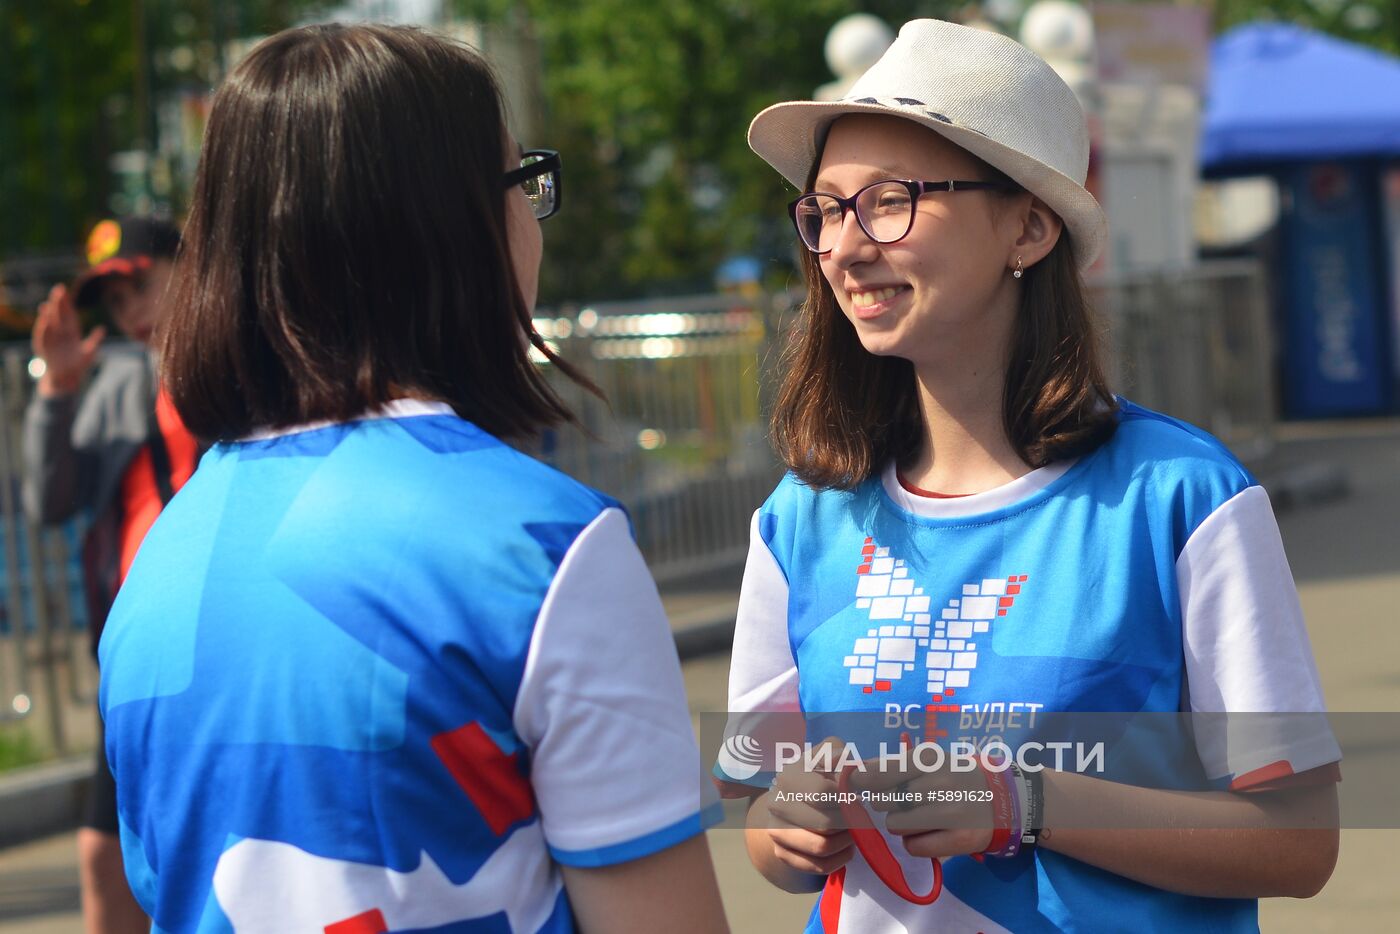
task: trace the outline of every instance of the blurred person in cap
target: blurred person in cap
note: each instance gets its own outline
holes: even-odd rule
[[[907,23],[890,49],[838,102],[780,102],[758,114],[748,131],[751,147],[799,191],[789,207],[809,293],[793,333],[770,434],[790,473],[756,513],[735,628],[728,710],[749,720],[763,712],[867,713],[888,729],[935,744],[973,711],[1123,712],[1177,721],[1179,713],[1306,713],[1260,741],[1232,720],[1229,736],[1206,730],[1153,745],[1162,788],[1180,779],[1181,792],[1123,782],[1112,752],[1106,776],[1048,769],[1020,754],[966,772],[781,772],[732,774],[718,761],[727,794],[750,797],[749,857],[764,876],[786,891],[820,891],[807,932],[1258,931],[1258,897],[1317,893],[1337,860],[1338,745],[1331,733],[1299,603],[1266,491],[1220,442],[1194,427],[1115,396],[1105,377],[1082,273],[1094,263],[1108,234],[1102,208],[1084,186],[1089,152],[1085,115],[1071,88],[1043,61],[1009,37],[927,18]],[[856,791],[888,792],[873,805],[884,821],[832,805],[847,784]],[[892,730],[886,711],[905,712]]]
[[[55,286],[39,310],[32,334],[33,353],[44,363],[36,391],[26,411],[24,429],[24,503],[30,517],[47,524],[63,522],[82,510],[90,510],[95,518],[83,544],[84,591],[94,652],[111,603],[144,537],[162,508],[194,472],[199,447],[158,385],[152,343],[180,235],[174,225],[148,217],[98,222],[86,242],[87,268],[70,287]],[[92,934],[149,930],[149,922],[130,892],[123,869],[114,786],[105,756],[100,724],[95,779],[78,838],[85,929]],[[92,311],[103,321],[84,336],[82,317]],[[125,340],[103,343],[111,327]]]

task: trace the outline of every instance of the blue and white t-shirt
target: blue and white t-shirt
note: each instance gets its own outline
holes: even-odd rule
[[[603,866],[647,856],[703,831],[701,769],[674,647],[658,596],[618,504],[502,444],[440,405],[399,401],[372,418],[216,445],[154,526],[114,607],[100,649],[107,751],[117,784],[125,866],[136,897],[161,932],[567,932],[574,928],[558,865]]]
[[[741,599],[730,680],[729,709],[736,713],[882,711],[892,704],[958,720],[961,711],[1322,712],[1322,695],[1293,581],[1266,493],[1217,441],[1195,428],[1124,402],[1119,429],[1106,444],[1075,462],[1053,464],[987,493],[948,499],[923,498],[902,488],[892,466],[853,490],[817,492],[788,476],[756,514]],[[821,934],[920,932],[1257,930],[1256,900],[1191,898],[1148,887],[1048,850],[1034,850],[1010,859],[945,860],[943,894],[932,906],[913,906],[890,891],[858,854],[828,885],[806,929]],[[1236,788],[1336,762],[1341,753],[1321,717],[1307,719],[1312,729],[1239,749],[1222,736],[1196,737],[1203,775]],[[930,862],[909,857],[900,842],[886,836],[914,891],[929,890]]]

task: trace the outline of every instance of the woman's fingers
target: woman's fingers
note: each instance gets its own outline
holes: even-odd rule
[[[835,782],[816,776],[812,778],[792,781],[784,788],[775,786],[767,805],[774,827],[788,826],[802,828],[820,833],[831,833],[845,827],[837,797],[840,792]]]
[[[993,825],[994,817],[989,805],[979,803],[975,804],[926,804],[904,809],[889,811],[885,823],[885,828],[889,833],[906,837],[936,830],[971,830],[990,834]]]
[[[779,772],[773,786],[775,792],[781,791],[785,794],[798,793],[810,795],[837,791],[837,782],[830,774],[797,768],[787,768]]]
[[[867,791],[874,793],[882,793],[894,790],[904,782],[918,775],[916,771],[900,768],[893,765],[889,766],[879,760],[865,760],[863,769],[855,770],[850,779],[851,789],[858,792]]]
[[[893,773],[894,782],[887,776],[870,781],[871,795],[863,801],[873,810],[887,812],[895,825],[908,826],[903,815],[916,814],[924,820],[934,822],[925,825],[925,829],[990,825],[993,795],[984,774],[980,769],[964,772],[938,771]]]
[[[771,830],[770,835],[774,848],[775,856],[787,865],[804,872],[827,875],[844,866],[854,856],[854,844],[849,832],[843,831],[831,834],[821,834],[797,828],[786,830]]]
[[[771,826],[777,828],[786,826],[799,828],[822,834],[834,833],[843,829],[844,822],[838,809],[827,810],[815,805],[797,802],[785,802],[770,805],[769,811],[774,820]]]
[[[848,851],[840,856],[826,859],[809,859],[784,852],[781,848],[775,847],[775,854],[781,862],[799,871],[811,874],[828,875],[840,869],[850,862],[852,851]]]
[[[961,772],[866,768],[851,775],[850,790],[859,794],[861,806],[886,813],[885,830],[900,837],[911,856],[943,858],[983,852],[991,842],[993,814],[990,788],[980,769]],[[832,775],[795,769],[781,772],[769,797],[769,832],[777,859],[804,872],[828,874],[848,862],[856,849],[838,803],[839,787]],[[835,754],[840,753],[840,741],[830,740]]]
[[[850,832],[845,830],[828,833],[820,833],[802,828],[793,827],[787,828],[772,828],[769,833],[775,844],[781,846],[791,852],[815,859],[831,857],[851,848],[854,843]]]
[[[942,771],[866,772],[863,783],[870,793],[861,802],[872,810],[884,812],[886,832],[902,837],[911,854],[920,856],[941,857],[983,852],[991,841],[994,818],[993,794],[981,769],[959,772]]]
[[[839,829],[842,825],[838,800],[839,786],[833,775],[799,768],[790,768],[779,771],[768,799],[768,811],[784,823],[821,832],[829,832]],[[829,738],[821,745],[832,745],[834,756],[838,756],[842,745],[839,739]]]
[[[907,852],[914,856],[945,859],[955,856],[984,852],[991,841],[991,831],[983,829],[957,829],[953,830],[935,830],[903,837],[903,843]]]
[[[842,828],[842,819],[837,797],[839,790],[837,784],[828,777],[813,773],[797,773],[776,783],[769,797],[768,808],[770,814],[780,823],[821,832],[828,832]]]

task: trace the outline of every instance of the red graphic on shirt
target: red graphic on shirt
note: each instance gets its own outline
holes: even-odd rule
[[[373,909],[341,921],[324,926],[324,934],[384,934],[389,930],[380,909]]]
[[[431,742],[432,748],[485,819],[494,834],[501,836],[513,823],[530,818],[535,812],[532,790],[519,768],[519,752],[506,755],[476,721],[454,730],[436,735]]]

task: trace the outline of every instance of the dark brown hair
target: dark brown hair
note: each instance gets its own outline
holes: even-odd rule
[[[408,393],[451,403],[458,415],[499,436],[522,436],[573,417],[528,358],[531,344],[573,378],[587,382],[552,354],[535,333],[511,264],[502,178],[507,142],[501,96],[488,64],[463,45],[410,27],[327,25],[286,30],[257,46],[215,94],[161,341],[164,381],[184,422],[199,437],[230,440],[258,428],[353,417]]]
[[[801,480],[816,488],[854,488],[892,460],[904,464],[917,455],[924,433],[912,363],[901,358],[873,355],[864,349],[853,326],[841,311],[816,255],[803,248],[801,262],[808,293],[784,356],[785,372],[771,421],[771,433],[778,455]],[[1011,444],[1025,463],[1034,468],[1089,452],[1108,439],[1117,427],[1116,405],[1101,368],[1092,316],[1067,229],[1046,257],[1023,273],[1021,305],[1009,340],[1002,422]],[[1013,193],[1020,189],[1004,174],[984,163],[982,179],[1003,182]],[[814,165],[806,186],[810,191],[818,166]]]

